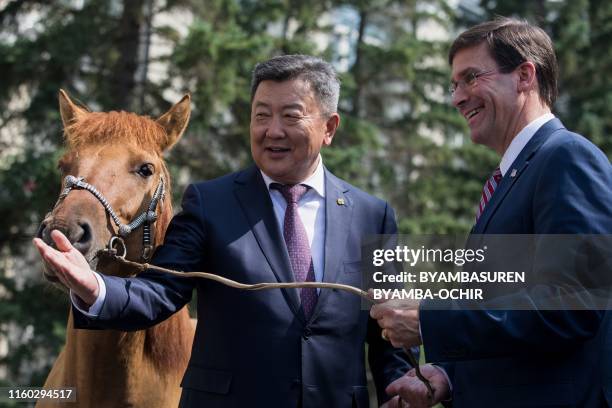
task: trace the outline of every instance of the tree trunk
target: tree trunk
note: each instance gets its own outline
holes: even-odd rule
[[[361,68],[364,36],[368,13],[365,6],[361,6],[364,7],[359,10],[359,22],[357,43],[355,48],[356,52],[355,62],[352,68],[355,85],[355,89],[352,100],[352,115],[356,117],[361,117],[361,106],[362,92],[365,85]]]
[[[144,0],[125,0],[123,11],[117,32],[114,41],[119,52],[119,56],[113,67],[110,82],[110,98],[113,109],[131,110],[134,98],[134,92],[136,84],[136,72],[138,68],[139,42],[141,27],[144,22],[143,10]]]

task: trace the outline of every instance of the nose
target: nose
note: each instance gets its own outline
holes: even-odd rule
[[[60,220],[53,220],[45,219],[40,225],[36,235],[49,245],[55,247],[55,245],[50,235],[52,230],[58,230],[63,233],[77,250],[83,254],[85,254],[91,249],[93,241],[93,237],[91,224],[86,220],[79,220],[72,222],[63,222]]]
[[[464,105],[467,99],[467,96],[465,91],[462,86],[458,86],[455,90],[452,96],[451,100],[454,107],[459,109],[462,105]]]
[[[282,138],[285,134],[284,129],[281,118],[277,115],[273,115],[269,122],[268,126],[266,130],[266,136],[272,138]]]

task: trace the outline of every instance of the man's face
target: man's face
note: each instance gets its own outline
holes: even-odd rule
[[[251,151],[254,161],[261,170],[276,181],[286,184],[296,184],[302,182],[314,172],[318,163],[318,157],[321,147],[330,145],[338,123],[338,115],[334,113],[328,118],[323,115],[318,102],[309,84],[301,79],[293,79],[280,82],[268,80],[262,81],[258,86],[252,102],[250,126]]]
[[[500,73],[498,65],[489,52],[485,43],[473,47],[462,49],[456,53],[452,62],[452,81],[459,84],[454,93],[452,99],[453,104],[467,121],[471,134],[472,141],[492,148],[499,153],[503,152],[517,132],[517,128],[520,115],[519,93],[517,87],[517,76],[514,71],[506,74]],[[471,74],[477,74],[476,82],[471,85],[463,82]]]

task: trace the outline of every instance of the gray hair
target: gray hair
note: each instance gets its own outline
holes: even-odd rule
[[[299,78],[307,82],[311,87],[319,103],[321,109],[326,116],[336,112],[338,104],[340,88],[340,82],[334,69],[331,64],[319,58],[306,55],[281,55],[257,64],[254,69],[252,76],[251,87],[251,102],[253,99],[256,91],[259,85],[262,81],[269,80],[280,82]]]

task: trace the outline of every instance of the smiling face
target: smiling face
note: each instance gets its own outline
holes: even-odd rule
[[[299,78],[280,82],[268,80],[261,81],[252,100],[250,130],[251,152],[256,165],[267,175],[276,181],[286,184],[298,184],[312,175],[317,166],[320,149],[331,144],[334,134],[339,122],[339,117],[336,113],[324,115],[313,91],[307,82]]]
[[[452,81],[460,82],[472,73],[488,73],[478,77],[474,85],[459,86],[453,94],[452,103],[467,120],[473,142],[485,145],[502,154],[516,134],[527,124],[523,123],[521,109],[521,96],[518,85],[518,76],[515,71],[507,73],[501,73],[497,64],[491,55],[486,44],[481,44],[473,47],[462,49],[455,54],[452,63]]]

